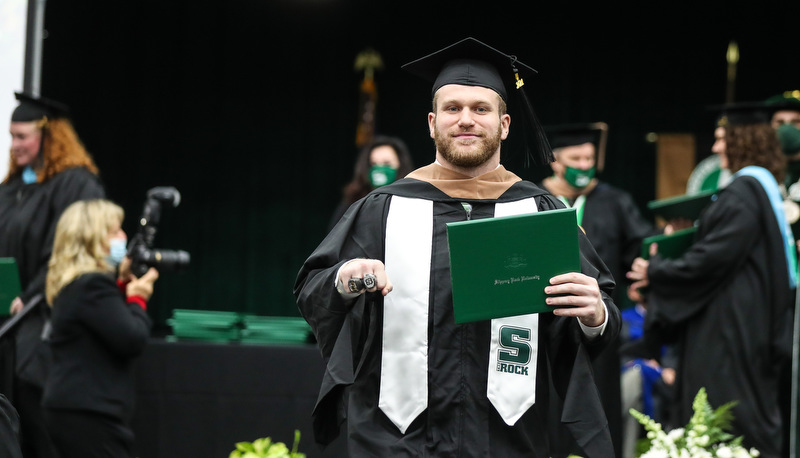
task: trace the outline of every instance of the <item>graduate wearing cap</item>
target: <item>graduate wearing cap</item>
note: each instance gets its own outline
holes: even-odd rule
[[[564,202],[566,206],[576,209],[578,221],[600,257],[611,272],[617,284],[613,298],[618,305],[630,303],[626,293],[628,283],[624,276],[633,261],[640,253],[642,239],[661,232],[643,217],[630,194],[623,190],[599,180],[596,175],[603,170],[608,130],[607,124],[602,122],[557,125],[545,128],[556,160],[551,165],[553,175],[544,179],[541,186]],[[618,456],[622,456],[622,414],[619,345],[618,341],[608,346],[593,362],[595,377],[601,396]]]
[[[765,101],[770,117],[770,122],[773,128],[777,131],[782,150],[790,162],[787,168],[787,185],[793,184],[800,179],[800,136],[800,90],[792,90],[770,97]]]
[[[22,429],[24,456],[33,458],[54,456],[41,419],[40,398],[48,367],[48,349],[41,339],[42,330],[49,311],[42,300],[48,261],[51,253],[56,224],[61,212],[70,204],[78,200],[104,197],[105,193],[98,176],[97,167],[78,137],[68,117],[68,108],[59,102],[22,93],[15,93],[19,104],[11,114],[10,129],[12,140],[8,173],[0,185],[0,257],[12,257],[17,261],[22,292],[11,304],[0,304],[12,314],[19,313],[27,304],[35,308],[17,325],[15,391],[10,397],[19,411]]]
[[[786,412],[782,411],[789,397],[788,372],[792,346],[792,316],[797,280],[797,261],[794,239],[784,213],[779,183],[784,179],[785,159],[762,103],[723,106],[720,123],[725,135],[718,139],[721,166],[732,171],[732,178],[700,216],[694,243],[679,259],[664,259],[657,254],[657,247],[651,247],[650,261],[636,258],[629,276],[637,287],[647,286],[648,311],[645,320],[645,338],[655,349],[665,342],[674,342],[680,350],[676,387],[678,424],[686,424],[693,413],[692,402],[700,388],[706,388],[709,404],[716,406],[735,401],[731,434],[744,436],[743,446],[757,448],[764,458],[789,457],[784,439]]]
[[[770,118],[770,123],[777,133],[781,148],[787,159],[787,167],[784,182],[784,203],[786,215],[792,228],[793,234],[796,240],[800,237],[800,90],[784,92],[768,98],[765,102]]]
[[[315,440],[324,445],[344,433],[350,456],[448,456],[557,457],[549,437],[566,428],[585,457],[611,457],[614,453],[603,409],[593,382],[590,359],[618,336],[621,316],[611,297],[614,281],[584,234],[579,234],[582,271],[553,277],[545,292],[564,296],[547,298],[548,304],[566,306],[551,312],[460,324],[455,324],[445,223],[565,208],[562,202],[534,184],[522,180],[500,164],[500,147],[511,131],[511,118],[505,108],[518,103],[523,112],[516,135],[523,135],[529,156],[543,167],[553,159],[547,141],[521,86],[536,72],[513,57],[470,37],[402,67],[432,82],[433,111],[428,114],[429,131],[436,148],[435,161],[400,180],[377,189],[354,204],[300,268],[294,290],[299,309],[313,329],[327,366],[314,414]],[[517,359],[514,372],[500,370],[507,358]]]

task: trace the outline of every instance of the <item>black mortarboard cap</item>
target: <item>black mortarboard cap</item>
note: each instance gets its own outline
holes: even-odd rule
[[[518,94],[523,108],[530,124],[530,129],[525,130],[529,136],[526,146],[529,150],[529,155],[533,153],[535,163],[543,165],[553,161],[552,152],[539,122],[523,88],[524,84],[523,73],[533,76],[538,71],[519,61],[516,56],[504,53],[472,37],[468,37],[426,56],[403,65],[402,69],[433,82],[432,95],[444,85],[453,84],[485,87],[493,90],[499,94],[507,104],[512,105],[509,94]]]
[[[771,113],[781,110],[785,110],[800,111],[800,90],[795,90],[791,91],[786,91],[780,94],[771,97],[766,100],[765,103],[769,108]]]
[[[742,102],[723,105],[714,107],[715,109],[719,110],[720,114],[717,120],[717,125],[723,127],[741,125],[769,123],[771,114],[770,110],[764,102]]]
[[[554,149],[591,143],[595,146],[596,154],[596,166],[599,172],[603,170],[608,129],[608,125],[603,122],[595,122],[593,123],[583,123],[565,124],[545,127],[550,146]]]
[[[36,121],[46,117],[53,119],[68,117],[69,111],[68,107],[60,102],[40,97],[35,97],[25,93],[15,92],[16,99],[20,102],[12,113],[11,122],[23,122]]]

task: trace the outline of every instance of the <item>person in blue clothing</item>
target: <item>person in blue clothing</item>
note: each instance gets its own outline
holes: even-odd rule
[[[622,364],[621,372],[622,402],[622,442],[621,453],[623,458],[635,458],[638,440],[643,437],[644,429],[637,419],[630,414],[630,409],[635,409],[660,423],[666,431],[681,425],[676,424],[672,405],[674,398],[674,385],[677,365],[675,348],[665,345],[657,358],[652,358],[626,354],[626,349],[630,346],[635,346],[644,336],[644,325],[646,314],[646,304],[643,296],[637,290],[629,289],[628,294],[635,305],[621,311],[623,324],[620,334],[620,349]]]

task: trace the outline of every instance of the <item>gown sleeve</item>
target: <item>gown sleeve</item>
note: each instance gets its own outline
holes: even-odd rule
[[[701,221],[696,241],[681,258],[667,259],[656,256],[651,258],[648,270],[650,282],[648,295],[657,299],[659,314],[659,318],[673,324],[684,322],[703,310],[707,303],[715,297],[719,288],[726,284],[725,279],[730,277],[739,270],[763,232],[760,228],[761,219],[757,211],[741,202],[753,201],[751,197],[741,196],[737,189],[729,189],[727,193],[715,202]]]

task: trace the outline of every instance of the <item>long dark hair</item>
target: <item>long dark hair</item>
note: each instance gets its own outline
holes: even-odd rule
[[[413,162],[409,151],[404,141],[397,137],[380,135],[382,136],[375,136],[372,141],[363,147],[360,152],[355,163],[352,180],[343,187],[343,200],[348,203],[352,203],[363,197],[373,189],[369,179],[370,161],[371,152],[376,148],[382,146],[389,146],[393,148],[397,155],[400,164],[396,175],[398,179],[402,178],[409,174],[413,169]]]

